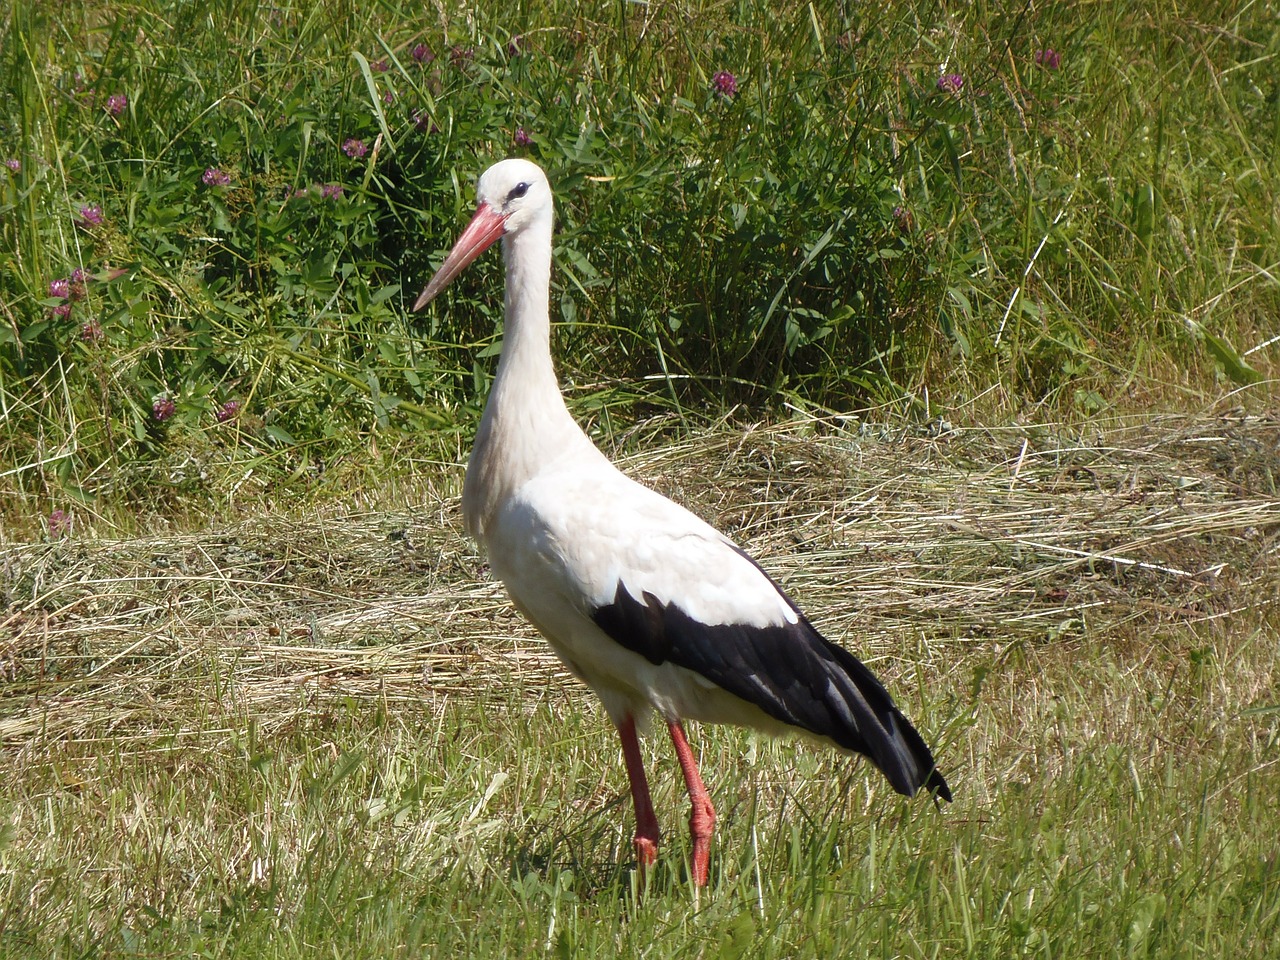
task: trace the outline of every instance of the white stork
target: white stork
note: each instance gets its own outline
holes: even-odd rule
[[[635,851],[642,869],[655,863],[660,838],[637,737],[637,726],[655,712],[666,722],[691,797],[691,874],[696,884],[705,886],[715,813],[681,723],[686,720],[740,724],[773,733],[801,732],[871,758],[898,792],[912,797],[922,786],[938,798],[952,799],[928,747],[873,674],[849,652],[821,636],[787,595],[742,549],[689,511],[619,472],[571,418],[559,389],[550,350],[549,292],[552,254],[553,196],[547,179],[537,164],[510,158],[491,166],[478,180],[476,213],[413,307],[418,311],[501,237],[505,267],[505,329],[500,360],[466,472],[462,502],[465,527],[479,543],[517,608],[532,622],[571,671],[595,690],[618,730],[636,813]]]

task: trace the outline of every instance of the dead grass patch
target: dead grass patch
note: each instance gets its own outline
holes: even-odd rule
[[[955,682],[957,666],[973,656],[1070,655],[1075,641],[1125,648],[1127,658],[1183,632],[1238,618],[1270,620],[1276,606],[1280,544],[1280,424],[1270,418],[1167,418],[1105,423],[1070,436],[1050,426],[966,429],[805,420],[686,437],[623,458],[624,468],[682,500],[750,548],[829,634],[849,644],[890,676],[908,669],[935,691]],[[569,682],[540,641],[512,611],[460,529],[454,500],[433,496],[430,511],[257,518],[225,531],[120,540],[75,538],[7,547],[0,556],[5,606],[0,622],[0,656],[6,691],[0,710],[0,733],[7,751],[29,751],[54,738],[110,736],[162,726],[190,671],[219,674],[218,689],[269,728],[320,697],[345,696],[416,702],[439,695],[487,696],[517,674],[543,682]]]

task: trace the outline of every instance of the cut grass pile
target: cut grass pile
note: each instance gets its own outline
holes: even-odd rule
[[[1237,414],[987,429],[806,419],[651,444],[624,464],[735,536],[794,594],[821,628],[868,659],[934,746],[957,797],[945,810],[897,798],[874,770],[828,751],[719,727],[693,731],[721,818],[709,889],[699,897],[685,882],[681,842],[686,811],[673,758],[655,752],[656,803],[669,841],[647,891],[637,899],[630,867],[632,816],[616,740],[589,693],[572,682],[508,604],[459,530],[452,473],[425,480],[412,508],[302,517],[264,514],[222,530],[107,541],[84,528],[56,541],[3,547],[0,731],[7,774],[0,784],[0,956],[445,956],[1055,956],[1267,957],[1280,939],[1278,605],[1280,422]]]

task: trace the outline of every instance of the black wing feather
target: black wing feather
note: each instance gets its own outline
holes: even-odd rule
[[[883,771],[897,792],[912,797],[922,786],[948,802],[952,795],[927,745],[871,671],[847,650],[827,640],[802,615],[796,623],[762,627],[739,624],[703,624],[672,603],[664,603],[647,591],[638,599],[619,581],[613,602],[593,610],[592,619],[612,639],[656,664],[671,663],[696,672],[778,720],[829,739],[844,748],[865,754]]]

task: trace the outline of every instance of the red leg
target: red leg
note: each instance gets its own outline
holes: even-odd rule
[[[690,869],[697,886],[704,886],[708,883],[709,849],[716,817],[714,808],[700,776],[696,760],[679,721],[668,721],[670,734],[673,741],[691,800],[690,829],[692,848]]]
[[[636,814],[636,828],[634,843],[638,864],[642,870],[655,864],[660,840],[660,831],[651,800],[638,740],[634,718],[629,713],[618,726]]]

